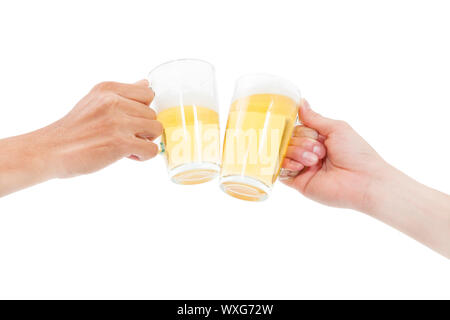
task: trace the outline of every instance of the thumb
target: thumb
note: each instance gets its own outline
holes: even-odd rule
[[[149,87],[149,83],[148,80],[144,79],[143,79],[141,80],[140,80],[134,83],[136,85],[142,86]]]
[[[312,110],[309,104],[306,99],[302,99],[298,114],[301,121],[304,125],[311,128],[316,130],[321,134],[326,136],[332,132],[336,127],[337,121],[335,120],[324,117],[317,113]]]

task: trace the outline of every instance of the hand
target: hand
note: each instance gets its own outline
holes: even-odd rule
[[[299,191],[306,196],[316,201],[332,206],[350,208],[366,212],[369,211],[374,201],[371,197],[371,187],[374,182],[379,180],[386,175],[390,167],[363,138],[358,135],[347,123],[326,118],[312,111],[307,101],[303,100],[299,112],[299,116],[303,124],[294,128],[294,135],[291,139],[280,176],[280,180]]]
[[[126,84],[111,82],[106,82],[96,85],[65,117],[49,126],[34,132],[35,140],[41,141],[44,146],[44,151],[48,154],[46,167],[52,169],[52,177],[64,178],[93,172],[103,168],[124,157],[129,157],[136,160],[146,160],[155,156],[158,152],[158,146],[151,141],[162,134],[162,124],[156,120],[156,114],[149,106],[154,96],[145,79],[135,84]]]

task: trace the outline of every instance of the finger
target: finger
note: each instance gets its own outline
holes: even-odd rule
[[[279,180],[282,181],[291,180],[293,179],[300,174],[300,171],[291,170],[283,168],[280,171]]]
[[[306,191],[306,187],[309,185],[310,187],[310,182],[313,177],[317,174],[320,174],[319,170],[322,168],[323,162],[319,161],[316,165],[309,167],[306,168],[294,178],[283,182],[293,187],[303,193]]]
[[[128,155],[130,156],[126,157],[132,160],[139,161],[140,160],[138,156],[134,155]]]
[[[111,83],[111,89],[118,94],[123,97],[129,99],[142,103],[148,106],[154,98],[154,93],[152,89],[142,84],[135,84],[115,83]]]
[[[320,142],[320,141],[309,138],[303,137],[292,137],[289,142],[289,145],[292,146],[302,149],[303,152],[307,151],[312,152],[317,155],[320,159],[324,158],[326,154],[326,149],[323,143]]]
[[[163,127],[160,121],[155,120],[151,120],[139,118],[130,118],[128,121],[128,127],[132,134],[140,138],[144,138],[146,139],[153,140],[160,136],[163,131]]]
[[[149,81],[145,79],[141,79],[143,80],[140,80],[134,83],[136,85],[144,86],[145,87],[149,87]]]
[[[152,158],[156,156],[159,151],[158,146],[154,143],[147,140],[136,138],[131,138],[127,145],[127,153],[128,153],[127,157],[135,160],[144,161]]]
[[[156,118],[156,112],[148,106],[142,103],[138,102],[134,100],[127,99],[123,97],[119,97],[120,100],[119,105],[121,110],[125,113],[130,116],[141,118],[144,118],[150,120],[155,120]]]
[[[329,135],[329,134],[335,130],[337,125],[338,125],[338,121],[324,117],[317,113],[313,111],[310,107],[309,103],[303,98],[301,105],[299,109],[299,117],[302,123],[308,127],[312,128],[316,130],[321,134],[325,136]]]
[[[285,158],[283,161],[282,166],[284,169],[292,171],[302,171],[305,166],[302,164],[294,160],[289,158]]]
[[[313,129],[302,125],[299,125],[294,128],[293,136],[300,137],[307,137],[313,139],[318,139],[319,135],[317,131]]]
[[[302,148],[297,147],[293,146],[288,146],[286,154],[286,158],[288,158],[296,161],[304,165],[305,166],[311,166],[316,165],[319,161],[319,157],[315,154],[309,151],[307,151]]]

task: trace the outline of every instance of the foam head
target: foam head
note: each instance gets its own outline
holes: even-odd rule
[[[256,94],[277,94],[289,97],[297,103],[300,103],[301,95],[299,89],[290,81],[277,76],[265,74],[251,74],[240,77],[236,82],[235,90],[234,92],[233,101],[245,97]]]
[[[152,103],[152,107],[158,112],[160,112],[164,110],[172,107],[183,106],[194,106],[205,107],[217,111],[217,102],[214,96],[208,95],[203,92],[193,91],[186,90],[188,91],[179,91],[175,92],[171,91],[159,92],[159,94],[155,94],[155,97]]]

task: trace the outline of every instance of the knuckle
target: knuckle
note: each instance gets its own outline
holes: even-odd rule
[[[297,151],[299,148],[298,146],[294,145],[289,145],[287,149],[286,154],[287,155],[291,156],[292,155],[296,155]]]
[[[302,160],[303,148],[299,147],[294,147],[292,151],[292,158],[295,160],[300,161]]]
[[[153,129],[154,133],[158,135],[159,137],[163,132],[163,127],[162,123],[156,120],[152,120],[153,124],[151,125],[153,125]]]
[[[99,103],[100,101],[99,105],[102,106],[100,107],[107,106],[109,105],[111,101],[110,100],[110,95],[104,94],[99,96]]]
[[[310,117],[314,118],[312,119],[317,119],[321,118],[321,115],[318,113],[314,111],[313,110],[310,114]]]
[[[297,126],[294,130],[294,136],[301,137],[307,137],[313,139],[317,139],[318,137],[318,132],[314,129],[301,125],[302,126]]]
[[[158,149],[157,145],[151,142],[145,142],[145,147],[141,148],[140,155],[141,160],[146,160],[150,159],[154,157],[158,154]]]
[[[158,151],[158,146],[154,143],[149,143],[148,150],[148,155],[151,159],[152,158],[157,155]]]
[[[350,128],[350,125],[346,122],[342,120],[337,120],[336,122],[336,126],[339,128],[343,129],[347,129]]]
[[[124,137],[116,132],[115,132],[109,135],[109,143],[117,150],[121,151],[125,150],[128,143]]]
[[[99,91],[106,91],[111,90],[114,86],[114,82],[109,81],[105,81],[98,84],[94,87],[94,90]]]
[[[148,111],[149,116],[151,120],[155,120],[157,117],[155,110],[154,110],[151,108],[149,108]]]
[[[116,107],[119,103],[120,99],[116,94],[110,93],[106,93],[102,95],[101,95],[100,99],[101,101],[101,105],[104,107],[112,108]]]
[[[149,105],[153,100],[154,96],[154,92],[150,88],[146,88],[145,91],[145,95],[144,99],[146,104]]]

